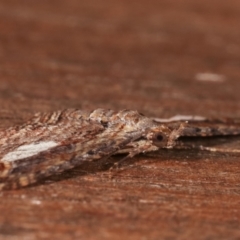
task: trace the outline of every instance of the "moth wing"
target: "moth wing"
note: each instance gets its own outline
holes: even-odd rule
[[[86,161],[90,161],[110,156],[130,142],[132,141],[133,137],[125,132],[123,125],[117,125],[110,128],[104,128],[101,124],[93,122],[84,122],[77,126],[71,128],[72,133],[68,137],[68,132],[66,126],[60,128],[60,125],[58,128],[59,135],[55,135],[51,136],[52,131],[45,133],[44,138],[39,137],[39,139],[29,140],[23,143],[19,146],[16,141],[9,147],[13,151],[6,150],[1,153],[2,157],[0,161],[0,189],[13,189],[29,185],[35,183],[41,179],[64,171],[75,167]],[[27,133],[31,136],[37,136],[35,130]],[[73,134],[74,130],[79,132],[77,134]],[[66,135],[63,140],[60,137]],[[41,131],[38,127],[36,131]]]
[[[79,144],[90,141],[95,136],[105,130],[100,124],[95,123],[91,124],[85,121],[81,121],[80,123],[76,122],[72,122],[70,125],[62,123],[52,127],[41,125],[35,126],[31,124],[25,125],[19,127],[8,129],[4,132],[0,133],[4,136],[2,139],[0,157],[1,157],[0,164],[0,180],[2,188],[16,188],[16,187],[28,185],[36,181],[41,176],[45,175],[47,176],[52,174],[50,172],[58,171],[58,165],[61,165],[65,160],[67,163],[73,154],[73,145],[77,143]]]

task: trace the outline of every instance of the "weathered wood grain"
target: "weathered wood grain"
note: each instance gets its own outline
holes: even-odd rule
[[[2,0],[0,6],[0,127],[4,128],[23,123],[35,112],[44,112],[67,108],[94,109],[99,107],[115,109],[136,109],[148,116],[167,118],[177,114],[206,116],[211,118],[224,117],[240,117],[240,103],[239,37],[240,5],[238,1],[206,1],[192,1],[188,0],[174,1],[114,1],[80,1],[76,0],[64,1],[32,1]],[[43,184],[15,191],[8,191],[0,193],[0,239],[7,239],[153,239],[239,239],[240,211],[239,154],[201,152],[196,150],[188,151],[182,150],[153,154],[134,158],[121,170],[109,170],[114,162],[120,159],[109,159],[100,163],[91,163],[48,180]],[[198,73],[215,73],[222,81],[211,81],[211,75],[204,75],[204,82]]]

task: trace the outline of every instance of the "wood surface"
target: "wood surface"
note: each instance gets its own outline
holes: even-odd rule
[[[236,0],[193,1],[189,0],[142,0],[138,1],[118,0],[92,0],[88,1],[70,0],[48,0],[36,1],[0,0],[0,127],[4,128],[22,123],[36,112],[68,108],[95,109],[99,107],[116,109],[136,109],[148,116],[165,118],[179,114],[212,117],[240,117],[240,2]],[[240,154],[202,152],[195,150],[181,151],[177,150],[137,156],[125,163],[124,169],[108,170],[119,157],[88,164],[49,179],[37,185],[19,190],[0,192],[0,239],[126,239],[168,239],[240,239]]]

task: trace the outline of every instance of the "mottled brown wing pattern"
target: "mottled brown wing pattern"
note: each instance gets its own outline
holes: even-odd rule
[[[110,110],[98,109],[91,112],[87,112],[79,110],[69,109],[62,111],[58,111],[51,113],[36,114],[33,118],[21,126],[13,127],[0,132],[0,189],[14,189],[32,184],[37,182],[41,179],[64,171],[75,167],[79,165],[83,162],[112,156],[113,154],[128,153],[129,158],[137,154],[151,151],[155,151],[161,148],[190,148],[182,138],[234,135],[240,134],[240,128],[238,124],[229,125],[223,122],[218,122],[211,125],[206,119],[200,117],[187,120],[181,119],[176,121],[176,118],[170,121],[148,118],[132,110],[124,110],[117,112]]]
[[[62,112],[56,112],[52,114],[45,114],[34,117],[34,119],[23,125],[18,127],[8,129],[0,133],[1,154],[0,169],[0,180],[2,188],[15,188],[33,183],[43,176],[49,176],[53,171],[60,172],[65,168],[60,166],[65,162],[69,169],[71,168],[69,160],[76,154],[74,151],[76,145],[80,143],[83,145],[94,138],[100,133],[104,131],[104,127],[97,122],[89,124],[87,120],[83,118],[81,112],[72,110]]]
[[[134,111],[123,111],[119,113],[115,113],[112,111],[99,109],[89,113],[84,112],[77,110],[67,110],[63,112],[58,111],[51,114],[38,114],[30,121],[20,127],[10,128],[0,133],[1,141],[0,181],[2,189],[7,188],[16,188],[29,185],[44,177],[52,175],[74,167],[85,161],[90,161],[101,158],[106,156],[110,156],[129,143],[147,134],[144,125],[148,124],[147,118],[143,117]],[[138,122],[141,125],[137,126]]]

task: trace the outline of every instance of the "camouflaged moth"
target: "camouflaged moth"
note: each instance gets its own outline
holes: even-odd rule
[[[80,110],[69,109],[62,111],[58,111],[51,113],[41,114],[37,114],[30,120],[23,125],[9,128],[0,132],[0,152],[1,156],[0,165],[0,189],[13,189],[26,186],[35,183],[41,179],[64,171],[75,167],[86,161],[91,161],[121,153],[126,153],[128,157],[132,157],[138,154],[152,151],[156,151],[163,148],[169,149],[174,148],[191,148],[191,144],[192,138],[205,138],[215,136],[240,135],[240,128],[239,124],[235,124],[231,125],[226,122],[216,122],[212,125],[207,119],[200,117],[179,116],[169,119],[155,119],[146,117],[136,111],[130,110],[124,110],[117,112],[111,110],[97,109],[91,112],[82,111]],[[201,146],[200,144],[199,148],[215,151],[215,148]]]

